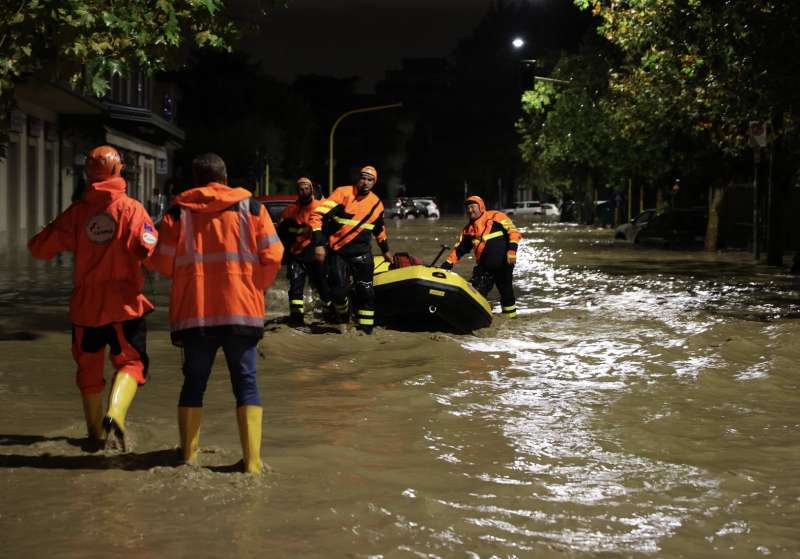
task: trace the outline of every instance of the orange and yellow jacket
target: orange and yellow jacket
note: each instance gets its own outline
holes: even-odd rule
[[[299,199],[285,208],[279,219],[277,230],[286,251],[293,256],[298,256],[311,246],[312,238],[312,232],[311,217],[315,209],[319,207],[325,200],[312,199],[306,204],[301,204]]]
[[[167,211],[159,227],[159,243],[147,266],[172,279],[169,320],[172,340],[175,345],[181,345],[187,337],[229,334],[237,334],[262,337],[265,309],[264,290],[272,284],[279,270],[284,250],[266,208],[251,198],[250,192],[242,188],[231,188],[222,184],[211,183],[186,191],[176,197],[176,205]]]
[[[323,246],[327,240],[331,250],[346,255],[356,255],[370,252],[371,239],[373,235],[383,253],[389,250],[383,215],[384,207],[381,200],[372,192],[360,197],[356,187],[352,185],[338,187],[332,194],[315,209],[310,218],[313,234],[313,246]]]
[[[477,203],[481,211],[481,215],[475,220],[469,223],[464,227],[454,248],[447,258],[447,262],[453,265],[461,258],[471,250],[474,251],[476,263],[488,269],[498,269],[507,263],[507,252],[516,252],[522,236],[507,215],[500,211],[486,210],[484,201],[479,196],[471,196],[466,200]]]
[[[49,259],[63,251],[74,252],[73,283],[74,287],[70,301],[70,320],[76,325],[94,327],[137,318],[154,309],[153,305],[143,294],[144,277],[141,268],[143,261],[155,250],[158,235],[148,214],[140,203],[126,195],[126,181],[119,176],[92,184],[88,187],[81,200],[75,202],[29,241],[28,247],[34,258]]]

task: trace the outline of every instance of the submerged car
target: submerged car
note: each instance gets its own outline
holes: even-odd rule
[[[641,212],[628,222],[618,226],[615,231],[615,239],[633,242],[640,230],[645,228],[652,218],[656,216],[657,212],[655,209],[648,209]]]
[[[708,208],[703,207],[699,208],[678,208],[668,209],[650,219],[646,226],[638,231],[634,238],[634,243],[653,245],[665,247],[698,245],[704,243],[708,219]]]

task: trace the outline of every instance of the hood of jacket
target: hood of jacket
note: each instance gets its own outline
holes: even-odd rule
[[[105,180],[92,183],[87,187],[82,199],[87,203],[93,206],[98,205],[105,205],[125,194],[127,186],[125,179],[121,177],[112,177]]]
[[[243,188],[231,187],[218,183],[210,183],[206,185],[188,190],[178,195],[175,199],[175,203],[198,213],[209,213],[222,211],[243,200],[251,197],[251,193],[247,190]]]

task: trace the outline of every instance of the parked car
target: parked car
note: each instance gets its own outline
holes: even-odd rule
[[[405,219],[414,219],[418,217],[425,217],[423,204],[417,205],[411,198],[400,198],[388,200],[384,206],[384,218]]]
[[[652,218],[656,216],[657,212],[655,209],[648,209],[641,212],[628,222],[618,226],[615,231],[615,239],[620,240],[625,240],[633,242],[636,236],[641,229],[645,228]]]
[[[540,215],[543,213],[541,201],[536,200],[529,200],[525,201],[519,201],[515,202],[514,207],[500,210],[509,216],[520,215],[531,216],[536,215]]]
[[[411,197],[414,203],[421,212],[424,217],[438,219],[440,216],[439,208],[436,202],[433,198],[415,197]]]
[[[663,247],[696,245],[704,243],[708,219],[708,208],[682,208],[668,209],[650,219],[646,227],[639,230],[634,239],[635,243],[654,245]]]
[[[557,222],[560,218],[561,212],[557,205],[552,203],[543,203],[541,206],[541,215],[543,215],[546,221],[550,221]]]
[[[297,200],[297,194],[277,194],[273,195],[259,196],[255,198],[264,205],[267,209],[273,222],[277,225],[279,217],[287,206],[293,203]]]

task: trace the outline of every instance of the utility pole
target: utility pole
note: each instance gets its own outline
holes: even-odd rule
[[[329,136],[329,190],[329,195],[333,192],[334,173],[334,134],[339,124],[347,117],[354,114],[384,110],[403,107],[403,103],[393,103],[395,104],[382,105],[351,110],[344,113],[337,118],[332,127]]]

